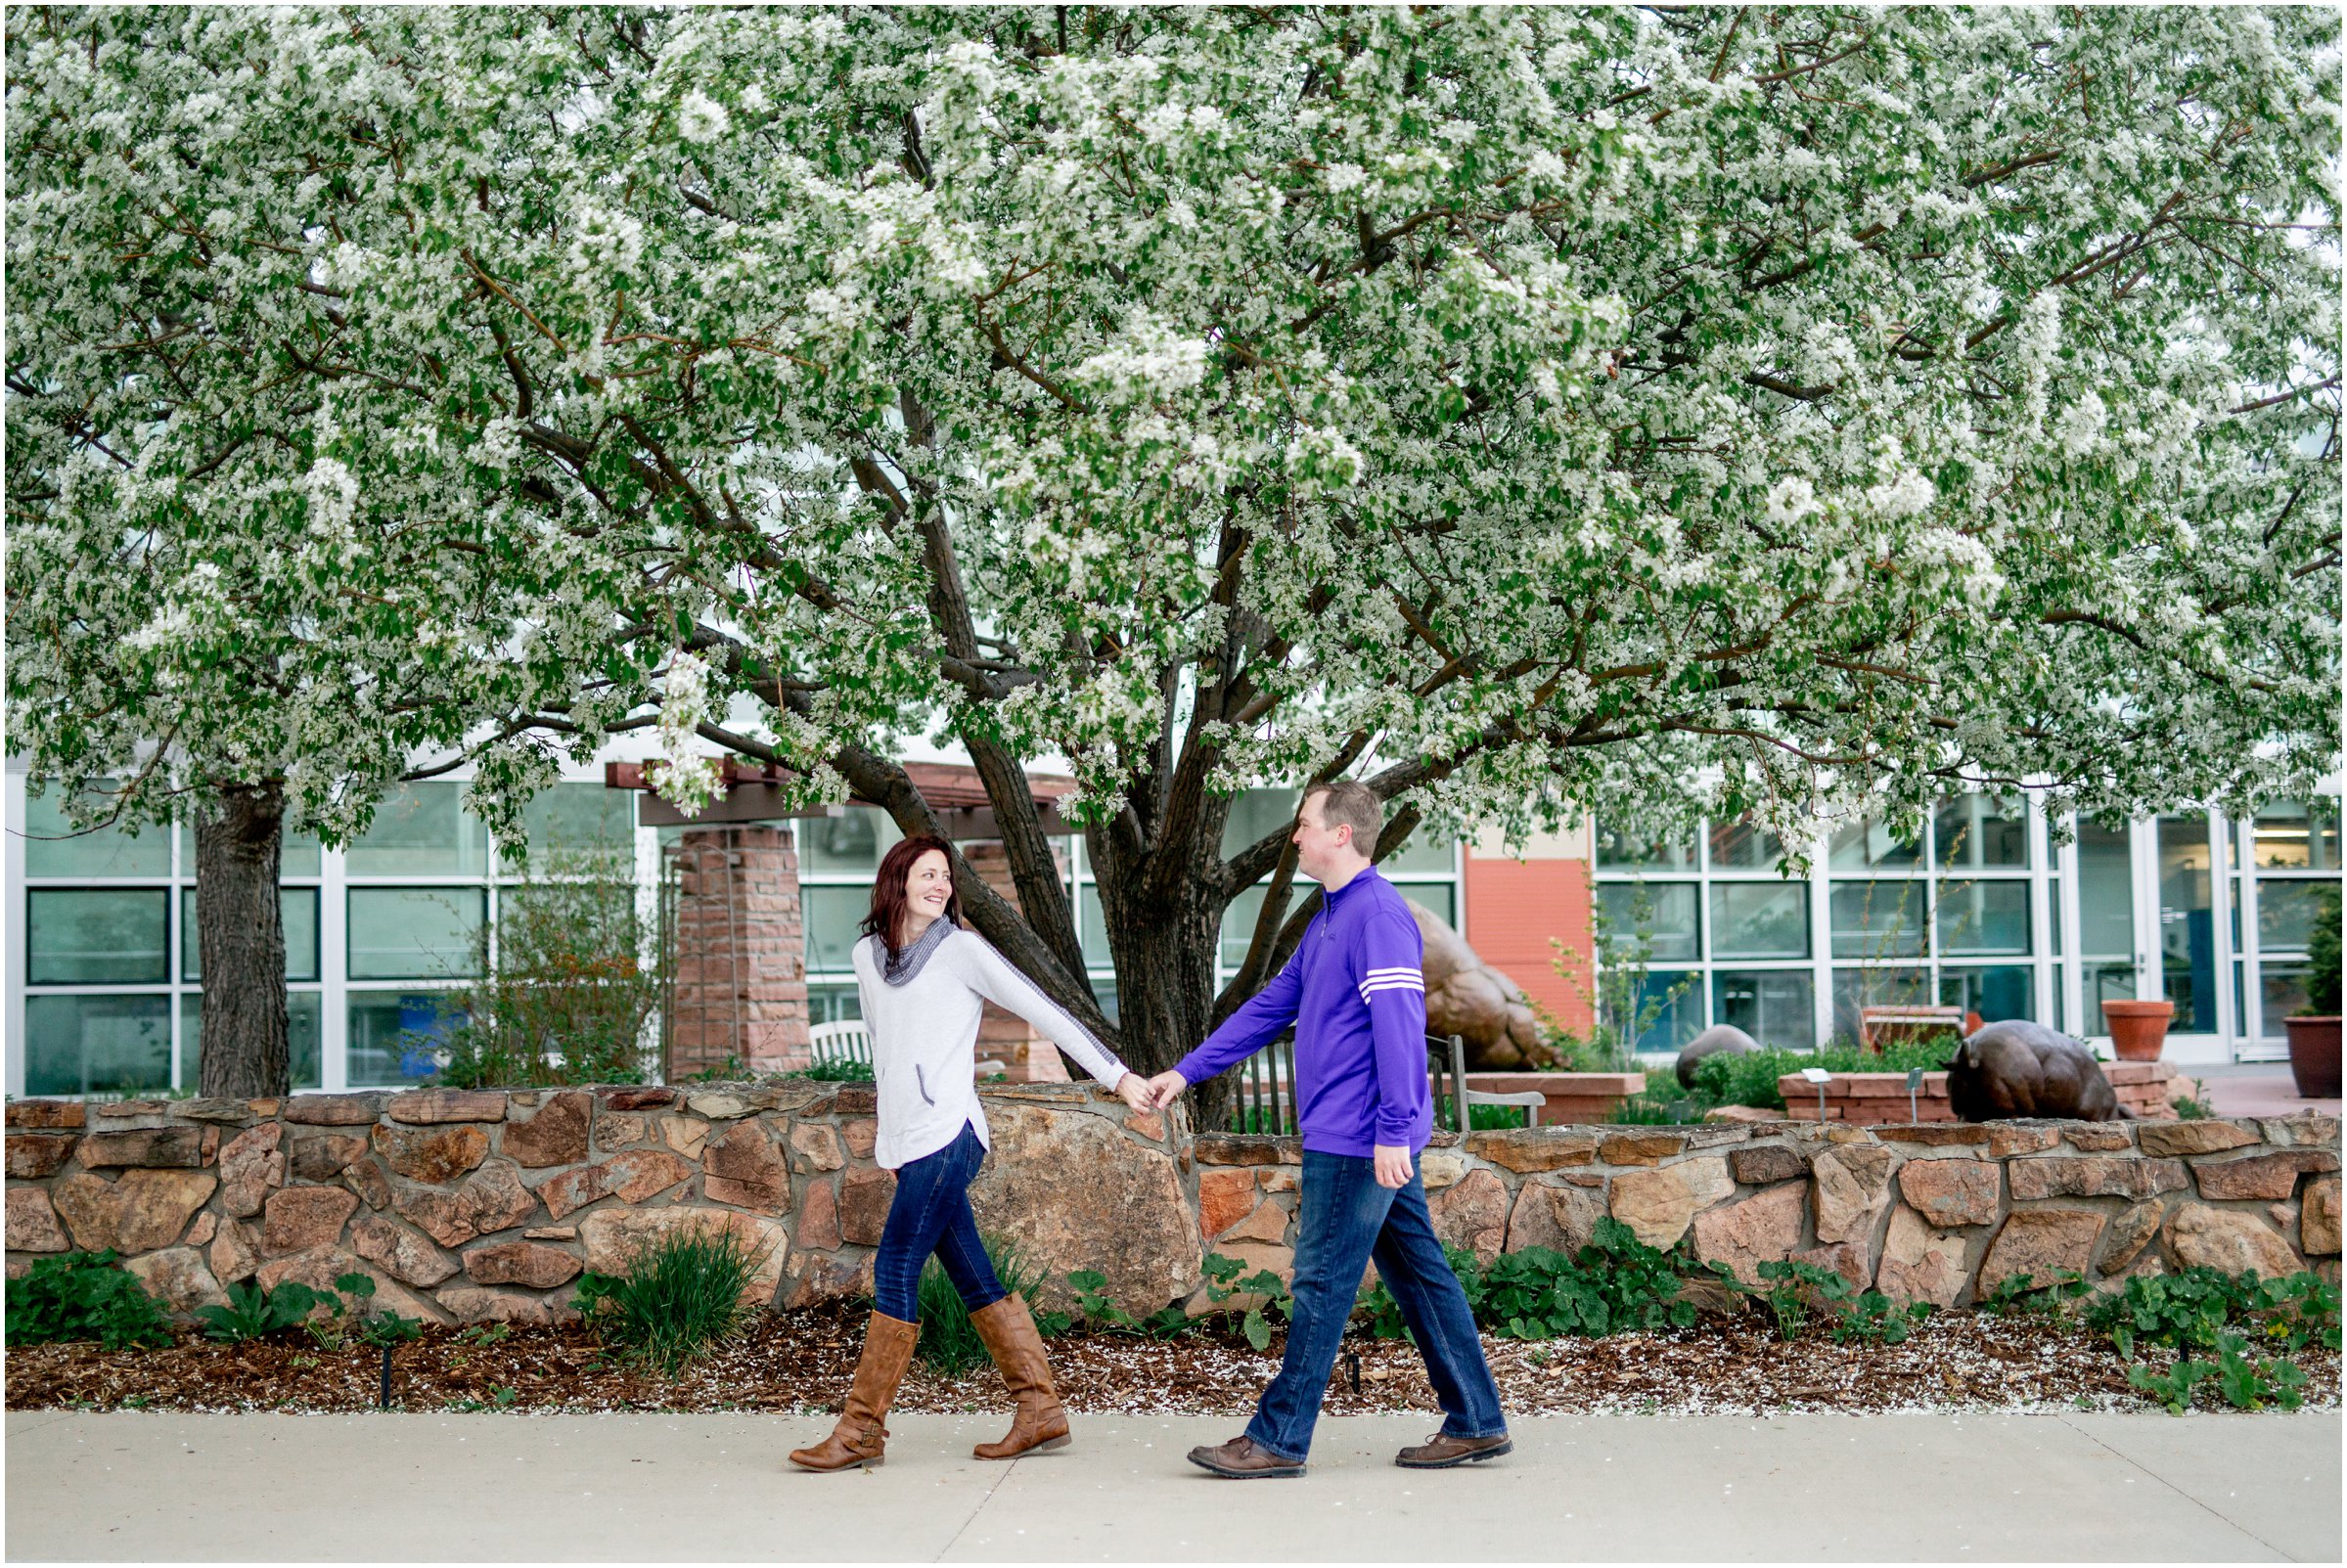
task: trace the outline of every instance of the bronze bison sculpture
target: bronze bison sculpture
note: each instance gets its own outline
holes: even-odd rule
[[[1950,1103],[1959,1119],[1968,1122],[2034,1117],[2103,1121],[2127,1118],[2092,1051],[2078,1041],[2032,1021],[2009,1020],[1989,1024],[1963,1041],[1947,1067]]]

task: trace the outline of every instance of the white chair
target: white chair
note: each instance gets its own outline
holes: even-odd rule
[[[872,1064],[871,1040],[865,1021],[858,1019],[815,1025],[810,1030],[811,1058],[814,1065],[825,1066],[853,1062],[869,1068]]]

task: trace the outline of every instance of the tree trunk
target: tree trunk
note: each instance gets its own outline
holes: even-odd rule
[[[1145,868],[1129,863],[1110,829],[1094,829],[1088,835],[1104,924],[1117,976],[1118,1022],[1128,1065],[1146,1077],[1164,1071],[1203,1041],[1211,1029],[1222,902],[1197,876],[1182,876],[1170,892],[1152,896]],[[1227,1074],[1193,1089],[1193,1125],[1202,1131],[1227,1126],[1232,1089]]]
[[[285,1096],[290,1088],[285,943],[279,895],[284,803],[282,785],[275,782],[225,788],[197,822],[198,916],[203,982],[201,1093],[207,1097],[244,1098]]]

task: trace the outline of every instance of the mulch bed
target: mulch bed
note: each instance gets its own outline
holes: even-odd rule
[[[1788,1344],[1755,1312],[1678,1330],[1528,1343],[1485,1337],[1485,1351],[1511,1413],[1763,1413],[1787,1411],[2025,1411],[2056,1408],[2150,1410],[2107,1341],[2066,1322],[1958,1312],[1934,1316],[1901,1346],[1837,1345],[1816,1328]],[[392,1407],[412,1411],[493,1410],[591,1411],[836,1411],[862,1341],[863,1309],[839,1304],[760,1316],[746,1332],[673,1380],[611,1362],[583,1326],[519,1327],[485,1346],[440,1326],[393,1351]],[[298,1333],[261,1342],[220,1346],[191,1335],[164,1349],[110,1352],[88,1343],[11,1348],[5,1355],[5,1408],[345,1412],[377,1407],[381,1352],[356,1343],[326,1351]],[[1050,1342],[1062,1399],[1072,1411],[1245,1415],[1278,1365],[1279,1339],[1259,1354],[1234,1332],[1212,1324],[1173,1340],[1078,1333]],[[1373,1340],[1358,1330],[1347,1339],[1325,1408],[1331,1414],[1437,1409],[1421,1362],[1406,1342]],[[1006,1409],[1000,1383],[988,1366],[950,1381],[916,1364],[895,1404],[901,1411],[947,1412]],[[2309,1408],[2340,1407],[2339,1355],[2312,1348],[2298,1355]],[[2201,1407],[2222,1403],[2204,1386]]]

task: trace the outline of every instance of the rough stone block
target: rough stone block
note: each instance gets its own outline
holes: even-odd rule
[[[1782,1144],[1765,1144],[1735,1149],[1727,1156],[1732,1174],[1737,1182],[1752,1187],[1763,1187],[1807,1176],[1810,1170],[1809,1159],[1797,1149]]]
[[[186,1315],[199,1307],[225,1304],[227,1298],[218,1280],[205,1266],[202,1254],[193,1245],[161,1249],[123,1261],[122,1268],[140,1282],[147,1291],[172,1313]]]
[[[1301,1140],[1296,1138],[1250,1135],[1202,1135],[1194,1141],[1193,1153],[1200,1166],[1270,1166],[1301,1163]]]
[[[418,1128],[380,1124],[373,1132],[375,1150],[393,1174],[429,1185],[445,1185],[479,1167],[490,1152],[489,1135],[481,1126],[463,1124]]]
[[[1173,1163],[1164,1152],[1122,1135],[1120,1128],[1097,1116],[1002,1095],[989,1097],[986,1105],[994,1153],[969,1191],[979,1225],[1012,1237],[1047,1277],[1046,1302],[1066,1300],[1065,1275],[1071,1270],[1095,1269],[1106,1278],[1106,1291],[1141,1314],[1188,1296],[1200,1281],[1196,1219],[1186,1200]],[[1104,1213],[1117,1217],[1113,1227],[1098,1223]]]
[[[705,1121],[686,1116],[666,1116],[660,1119],[662,1141],[683,1159],[697,1162],[704,1149],[711,1128]],[[868,1146],[863,1152],[867,1156],[871,1151]]]
[[[356,1195],[339,1187],[312,1186],[282,1188],[271,1193],[266,1203],[261,1238],[261,1252],[272,1257],[301,1252],[335,1243],[359,1204]]]
[[[518,1168],[505,1160],[491,1160],[456,1190],[402,1183],[391,1189],[390,1206],[444,1247],[455,1247],[473,1239],[519,1225],[538,1209],[538,1197],[521,1183]]]
[[[1693,1192],[1675,1168],[1632,1169],[1613,1177],[1610,1189],[1611,1216],[1626,1225],[1647,1245],[1667,1249],[1686,1233],[1699,1207]]]
[[[1570,1256],[1593,1242],[1596,1223],[1606,1214],[1606,1202],[1595,1192],[1578,1187],[1528,1182],[1521,1187],[1508,1220],[1505,1248],[1509,1253],[1538,1246]]]
[[[1682,1153],[1686,1147],[1686,1139],[1677,1133],[1641,1132],[1616,1135],[1602,1139],[1599,1146],[1600,1159],[1610,1165],[1650,1167],[1659,1165],[1662,1160]]]
[[[390,1097],[385,1112],[392,1121],[413,1125],[464,1123],[496,1123],[506,1120],[507,1098],[504,1091],[427,1088],[403,1092]]]
[[[48,1190],[57,1210],[80,1250],[111,1249],[126,1257],[178,1242],[193,1216],[209,1199],[218,1182],[211,1173],[140,1168],[128,1171],[114,1184],[82,1172],[61,1179]]]
[[[2331,1175],[2308,1183],[2301,1215],[2301,1241],[2303,1249],[2308,1255],[2338,1254],[2341,1250],[2341,1179]]]
[[[1925,1301],[1942,1308],[1953,1306],[1969,1278],[1964,1260],[1966,1241],[1963,1234],[1933,1229],[1917,1211],[1901,1206],[1892,1215],[1875,1278],[1875,1287],[1897,1304]]]
[[[845,1242],[867,1246],[879,1244],[897,1185],[895,1172],[875,1167],[849,1169],[842,1178],[839,1198],[840,1230]]]
[[[2008,1166],[2012,1197],[2025,1201],[2063,1196],[2120,1196],[2140,1199],[2186,1188],[2188,1183],[2183,1163],[2173,1159],[2095,1155],[2070,1157],[2057,1156],[2012,1160]]]
[[[1595,1159],[1600,1137],[1583,1129],[1536,1129],[1470,1132],[1464,1144],[1468,1153],[1489,1163],[1517,1173],[1532,1174],[1591,1163]]]
[[[2142,1126],[2138,1133],[2138,1144],[2145,1154],[2161,1156],[2185,1156],[2205,1154],[2257,1144],[2262,1141],[2254,1125],[2227,1119],[2205,1119]]]
[[[368,1139],[361,1134],[329,1134],[298,1135],[293,1142],[287,1161],[293,1176],[304,1182],[322,1183],[331,1181],[367,1153],[369,1145]]]
[[[1929,1227],[1941,1229],[1991,1224],[1997,1219],[2001,1185],[2001,1169],[1996,1163],[1971,1159],[1919,1159],[1907,1162],[1898,1173],[1900,1192]]]
[[[286,1122],[308,1125],[365,1125],[377,1122],[389,1096],[382,1091],[348,1094],[303,1094],[291,1097],[284,1104],[282,1116]]]
[[[203,1165],[203,1129],[192,1126],[169,1126],[86,1133],[77,1149],[78,1160],[86,1168],[144,1168],[198,1169]]]
[[[790,1145],[811,1171],[828,1172],[842,1168],[846,1162],[846,1155],[836,1129],[822,1123],[798,1122],[791,1126],[789,1136]]]
[[[1993,1158],[2006,1159],[2016,1155],[2042,1152],[2054,1147],[2060,1142],[2061,1134],[2057,1128],[2012,1122],[1988,1123],[1989,1146]]]
[[[645,1209],[613,1208],[591,1211],[579,1222],[579,1238],[586,1251],[585,1267],[592,1272],[615,1275],[628,1274],[641,1250],[669,1234],[697,1232],[705,1234],[731,1233],[757,1265],[740,1299],[746,1305],[763,1306],[773,1302],[788,1255],[788,1237],[780,1223],[745,1212],[671,1206]]]
[[[615,1087],[601,1091],[598,1097],[603,1107],[609,1111],[625,1112],[673,1106],[679,1097],[673,1088],[657,1086]]]
[[[1257,1200],[1255,1179],[1246,1168],[1202,1171],[1198,1181],[1200,1233],[1210,1241],[1251,1211]]]
[[[640,1148],[615,1155],[601,1167],[604,1190],[630,1205],[639,1204],[686,1180],[692,1175],[693,1167],[682,1159],[664,1150]]]
[[[457,1272],[459,1266],[418,1232],[374,1215],[356,1219],[349,1228],[350,1248],[360,1257],[376,1265],[405,1284],[426,1288],[439,1284]]]
[[[517,1284],[537,1290],[549,1290],[567,1281],[580,1272],[580,1259],[559,1246],[525,1240],[488,1243],[469,1250],[463,1257],[466,1276],[479,1285]]]
[[[2105,1227],[2094,1257],[2094,1269],[2098,1274],[2112,1275],[2127,1269],[2158,1232],[2164,1216],[2164,1206],[2155,1199],[2137,1203],[2111,1218]]]
[[[2257,1216],[2239,1211],[2216,1209],[2200,1202],[2185,1202],[2169,1216],[2164,1230],[2168,1248],[2179,1267],[2210,1267],[2232,1276],[2254,1270],[2268,1278],[2282,1277],[2299,1270],[2300,1262],[2287,1243]]]
[[[16,1179],[40,1179],[52,1175],[65,1164],[71,1154],[78,1140],[75,1134],[11,1133],[6,1136],[6,1176]]]
[[[777,1215],[789,1212],[790,1191],[788,1165],[760,1120],[741,1120],[705,1147],[702,1161],[704,1196],[709,1200]]]
[[[48,1191],[31,1186],[6,1188],[5,1207],[5,1246],[9,1252],[56,1253],[70,1249]]]
[[[1812,1160],[1812,1195],[1816,1233],[1821,1242],[1834,1243],[1869,1234],[1875,1218],[1890,1200],[1889,1185],[1895,1158],[1887,1148],[1871,1142],[1829,1147]]]
[[[5,1108],[5,1126],[11,1129],[74,1130],[86,1126],[87,1114],[84,1104],[77,1100],[25,1099],[8,1102]]]
[[[2299,1112],[2288,1116],[2263,1118],[2261,1127],[2267,1142],[2277,1146],[2325,1146],[2337,1150],[2341,1136],[2341,1118],[2336,1115],[2324,1115],[2311,1112]]]
[[[1500,1255],[1505,1237],[1510,1205],[1508,1190],[1497,1176],[1487,1170],[1477,1170],[1428,1198],[1428,1209],[1436,1235],[1448,1246],[1468,1248],[1486,1265]],[[1286,1239],[1284,1224],[1281,1234],[1256,1238],[1275,1242]]]
[[[169,1102],[168,1113],[173,1119],[240,1127],[250,1126],[257,1118],[252,1101],[235,1098],[200,1097],[184,1100]]]
[[[1694,1256],[1702,1260],[1728,1263],[1744,1283],[1758,1285],[1757,1264],[1784,1260],[1797,1248],[1802,1234],[1806,1193],[1803,1182],[1786,1181],[1736,1201],[1716,1206],[1693,1217]]]
[[[2294,1194],[2299,1175],[2307,1172],[2327,1173],[2339,1170],[2340,1161],[2336,1154],[2323,1149],[2291,1148],[2271,1153],[2216,1160],[2206,1159],[2192,1161],[2192,1173],[2203,1199],[2286,1199]]]
[[[528,1120],[508,1120],[502,1135],[499,1151],[523,1168],[538,1169],[569,1164],[586,1157],[593,1098],[587,1092],[574,1090],[554,1094]]]
[[[2105,1219],[2100,1211],[2091,1209],[2050,1208],[2012,1211],[1998,1232],[1979,1272],[1978,1287],[1983,1293],[2010,1276],[2028,1273],[2039,1285],[2053,1283],[2059,1270],[2073,1270],[2083,1275],[2089,1267]]]
[[[268,1191],[284,1185],[289,1161],[281,1147],[285,1127],[278,1122],[265,1122],[238,1134],[219,1154],[222,1206],[229,1215],[245,1219],[260,1213]]]

